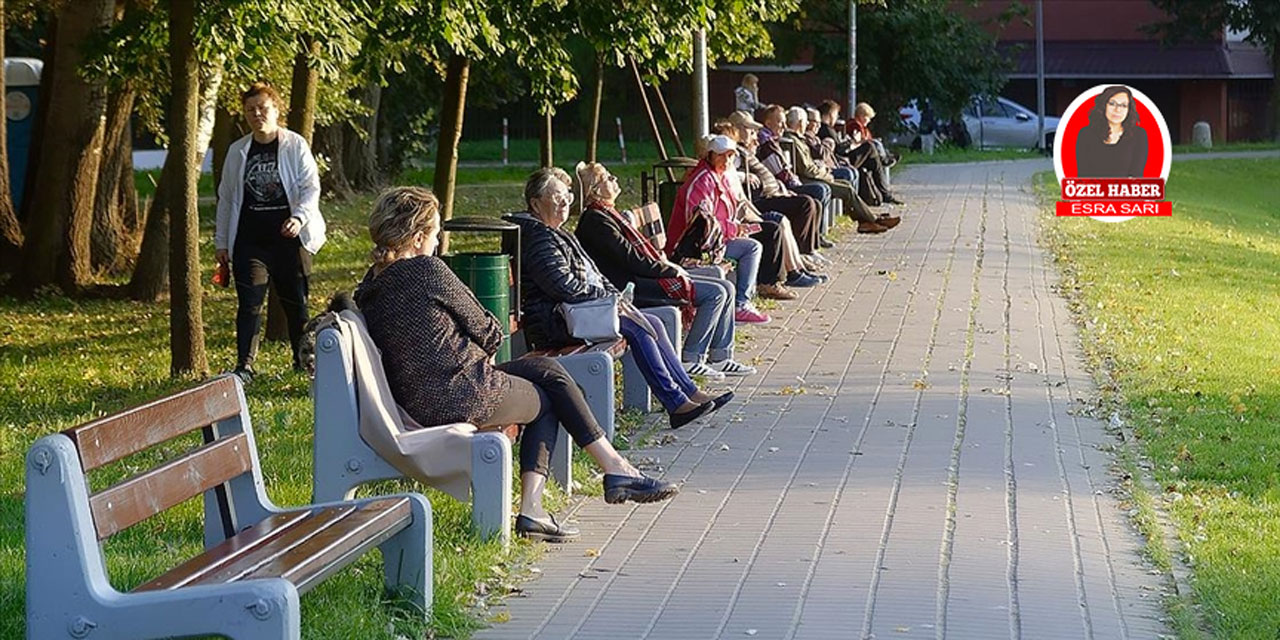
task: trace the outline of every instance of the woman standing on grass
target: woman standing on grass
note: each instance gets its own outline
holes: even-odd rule
[[[517,535],[554,542],[576,539],[580,531],[560,523],[543,508],[542,496],[560,426],[604,469],[604,499],[609,503],[660,501],[678,494],[677,485],[645,476],[614,449],[589,409],[580,389],[554,358],[528,357],[497,365],[491,363],[503,338],[500,322],[479,304],[475,296],[440,259],[434,256],[440,229],[437,197],[422,187],[399,187],[386,190],[375,203],[369,223],[374,263],[356,290],[355,298],[381,356],[389,387],[398,405],[421,425],[468,422],[481,427],[525,424],[519,445],[521,500],[515,527]]]
[[[215,233],[216,259],[220,266],[230,264],[235,282],[238,308],[236,317],[237,359],[234,372],[247,385],[252,379],[261,321],[261,311],[270,282],[274,281],[286,318],[295,371],[303,369],[298,354],[304,325],[308,316],[306,302],[312,257],[325,242],[326,225],[318,207],[320,187],[316,163],[305,138],[278,125],[280,99],[272,85],[258,81],[242,94],[243,114],[252,132],[232,144],[228,150],[218,191]]]

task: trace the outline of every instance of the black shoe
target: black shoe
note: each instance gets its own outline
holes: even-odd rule
[[[728,391],[716,397],[711,401],[713,405],[712,411],[720,409],[734,398],[734,391]]]
[[[891,195],[886,195],[884,198],[884,202],[892,204],[905,205],[906,203],[902,201]]]
[[[813,278],[817,279],[820,283],[824,283],[829,281],[829,276],[825,274],[806,270],[803,270],[803,273]]]
[[[682,413],[669,413],[670,428],[676,429],[686,425],[713,410],[713,403],[709,401],[699,405],[695,409]]]
[[[554,543],[565,542],[578,539],[580,535],[579,529],[558,523],[553,515],[549,515],[549,522],[542,522],[521,514],[517,516],[515,524],[515,532],[522,537]]]
[[[834,243],[825,238],[819,238],[818,244],[820,248],[832,248],[836,245]]]
[[[603,480],[605,502],[612,504],[620,504],[628,500],[639,503],[655,502],[671,498],[679,492],[679,487],[673,483],[656,479],[646,476],[628,476],[612,474],[605,474]]]
[[[247,366],[237,366],[231,373],[240,379],[242,386],[245,387],[249,386],[252,382],[255,374],[251,368]]]

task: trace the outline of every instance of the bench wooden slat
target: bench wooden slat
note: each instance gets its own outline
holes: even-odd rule
[[[590,352],[607,352],[616,359],[625,353],[627,348],[625,340],[619,339],[608,342],[597,343],[592,345],[580,344],[575,344],[562,347],[534,350],[528,352],[521,357],[535,356],[558,357]]]
[[[118,460],[193,430],[237,415],[241,411],[234,380],[230,377],[223,377],[165,398],[75,427],[63,432],[75,442],[84,470],[88,471]]]
[[[347,565],[350,561],[409,526],[412,520],[412,509],[408,498],[401,497],[376,500],[365,504],[337,525],[329,527],[249,574],[245,575],[244,579],[262,578],[280,576],[292,582],[300,592],[304,592]],[[384,562],[398,562],[396,558],[384,558]]]
[[[233,581],[318,532],[340,521],[355,511],[355,505],[338,505],[274,515],[228,539],[145,584],[138,586],[135,591],[173,589],[203,583],[221,583]]]
[[[91,496],[89,501],[99,541],[114,534],[220,484],[251,470],[252,464],[248,439],[243,432],[196,449],[146,472],[112,486]]]

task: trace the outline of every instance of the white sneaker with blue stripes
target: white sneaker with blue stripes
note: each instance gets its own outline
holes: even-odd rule
[[[733,376],[738,377],[756,374],[758,370],[754,367],[740,363],[730,358],[717,362],[709,363],[705,366],[720,373],[724,376]]]

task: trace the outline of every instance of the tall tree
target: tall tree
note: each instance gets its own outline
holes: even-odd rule
[[[195,0],[171,0],[169,14],[169,48],[172,90],[168,122],[171,142],[170,153],[178,159],[175,165],[177,171],[168,194],[170,217],[170,272],[171,278],[170,323],[171,373],[175,376],[190,374],[202,376],[208,372],[204,341],[199,255],[199,233],[197,203],[197,185],[199,173],[199,160],[196,155],[199,132],[199,66],[194,46]]]
[[[102,149],[106,96],[104,84],[86,78],[80,72],[82,58],[81,44],[110,25],[114,4],[112,0],[63,0],[54,6],[56,24],[54,66],[45,73],[52,73],[51,90],[41,101],[49,106],[42,141],[42,157],[30,196],[31,210],[40,214],[31,216],[17,285],[28,289],[55,284],[74,294],[92,282],[90,238],[96,185]]]
[[[288,122],[289,129],[299,134],[311,145],[315,126],[315,115],[318,79],[319,75],[315,59],[320,53],[320,42],[308,33],[299,37],[298,49],[293,65]]]
[[[1280,141],[1280,3],[1266,0],[1241,1],[1237,0],[1152,0],[1154,4],[1171,16],[1169,20],[1152,26],[1152,30],[1163,35],[1168,43],[1189,40],[1211,40],[1219,38],[1224,30],[1231,29],[1247,34],[1246,40],[1259,46],[1267,51],[1272,69],[1273,77],[1268,115],[1268,128],[1273,139]]]
[[[466,90],[471,60],[463,54],[455,53],[450,56],[445,85],[445,103],[442,111],[440,132],[437,151],[433,188],[440,202],[442,219],[447,220],[452,217],[457,161],[458,161],[457,146],[461,136],[465,108]],[[441,252],[449,250],[446,235],[441,246]]]
[[[8,272],[15,267],[24,241],[24,237],[17,217],[12,195],[12,189],[9,178],[9,160],[7,150],[7,118],[0,118],[0,273]],[[4,58],[4,37],[6,30],[4,1],[0,0],[0,63]],[[0,114],[6,113],[5,96],[6,91],[0,91]]]
[[[91,240],[92,265],[95,272],[112,271],[131,258],[128,253],[132,245],[126,220],[130,206],[136,207],[136,193],[131,161],[132,149],[132,131],[130,124],[135,94],[131,86],[114,90],[109,97],[104,130],[103,153],[95,195]]]

